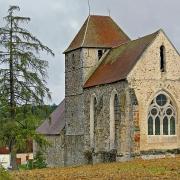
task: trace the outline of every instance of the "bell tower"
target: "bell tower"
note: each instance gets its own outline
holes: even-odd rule
[[[90,15],[85,22],[78,33],[73,40],[70,45],[65,52],[65,109],[66,131],[66,135],[80,135],[84,134],[84,105],[85,107],[84,100],[83,87],[85,83],[96,68],[101,62],[103,58],[111,47],[124,43],[130,40],[129,38],[119,27],[109,16],[100,16]]]

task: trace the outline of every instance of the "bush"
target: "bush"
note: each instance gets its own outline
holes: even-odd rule
[[[28,170],[37,169],[46,168],[47,166],[46,161],[45,163],[45,159],[42,152],[38,151],[36,154],[35,158],[33,159],[31,159],[27,161],[27,164],[19,165],[19,170]]]
[[[86,150],[84,153],[85,159],[86,159],[88,164],[93,164],[93,149],[91,150]]]
[[[21,170],[27,170],[28,169],[27,164],[22,164],[18,166],[18,169]]]
[[[46,168],[47,166],[46,161],[45,163],[45,159],[42,152],[38,151],[36,154],[35,158],[33,159],[35,160],[29,160],[28,163],[28,169],[37,169]]]

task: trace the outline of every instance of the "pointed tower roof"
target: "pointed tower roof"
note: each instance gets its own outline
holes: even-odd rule
[[[106,48],[110,48],[114,46],[122,44],[128,42],[130,39],[121,29],[112,19],[112,18],[108,16],[104,16],[90,15],[86,20],[80,30],[64,53],[68,52],[81,47],[87,47]]]

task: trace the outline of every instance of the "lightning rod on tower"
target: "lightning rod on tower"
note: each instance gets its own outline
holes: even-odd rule
[[[89,16],[91,11],[90,4],[90,0],[88,0],[88,2],[89,14]]]
[[[110,9],[108,9],[108,14],[110,18],[111,13]]]

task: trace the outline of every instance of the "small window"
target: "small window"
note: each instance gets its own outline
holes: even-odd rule
[[[75,68],[75,56],[76,55],[72,54],[72,61],[71,59],[72,63],[71,61],[73,71]]]
[[[73,53],[72,55],[72,60],[76,59],[75,58],[75,55]]]
[[[98,59],[102,59],[101,58],[103,54],[103,50],[98,50]]]
[[[161,72],[165,72],[165,47],[162,45],[160,48],[160,68]]]

